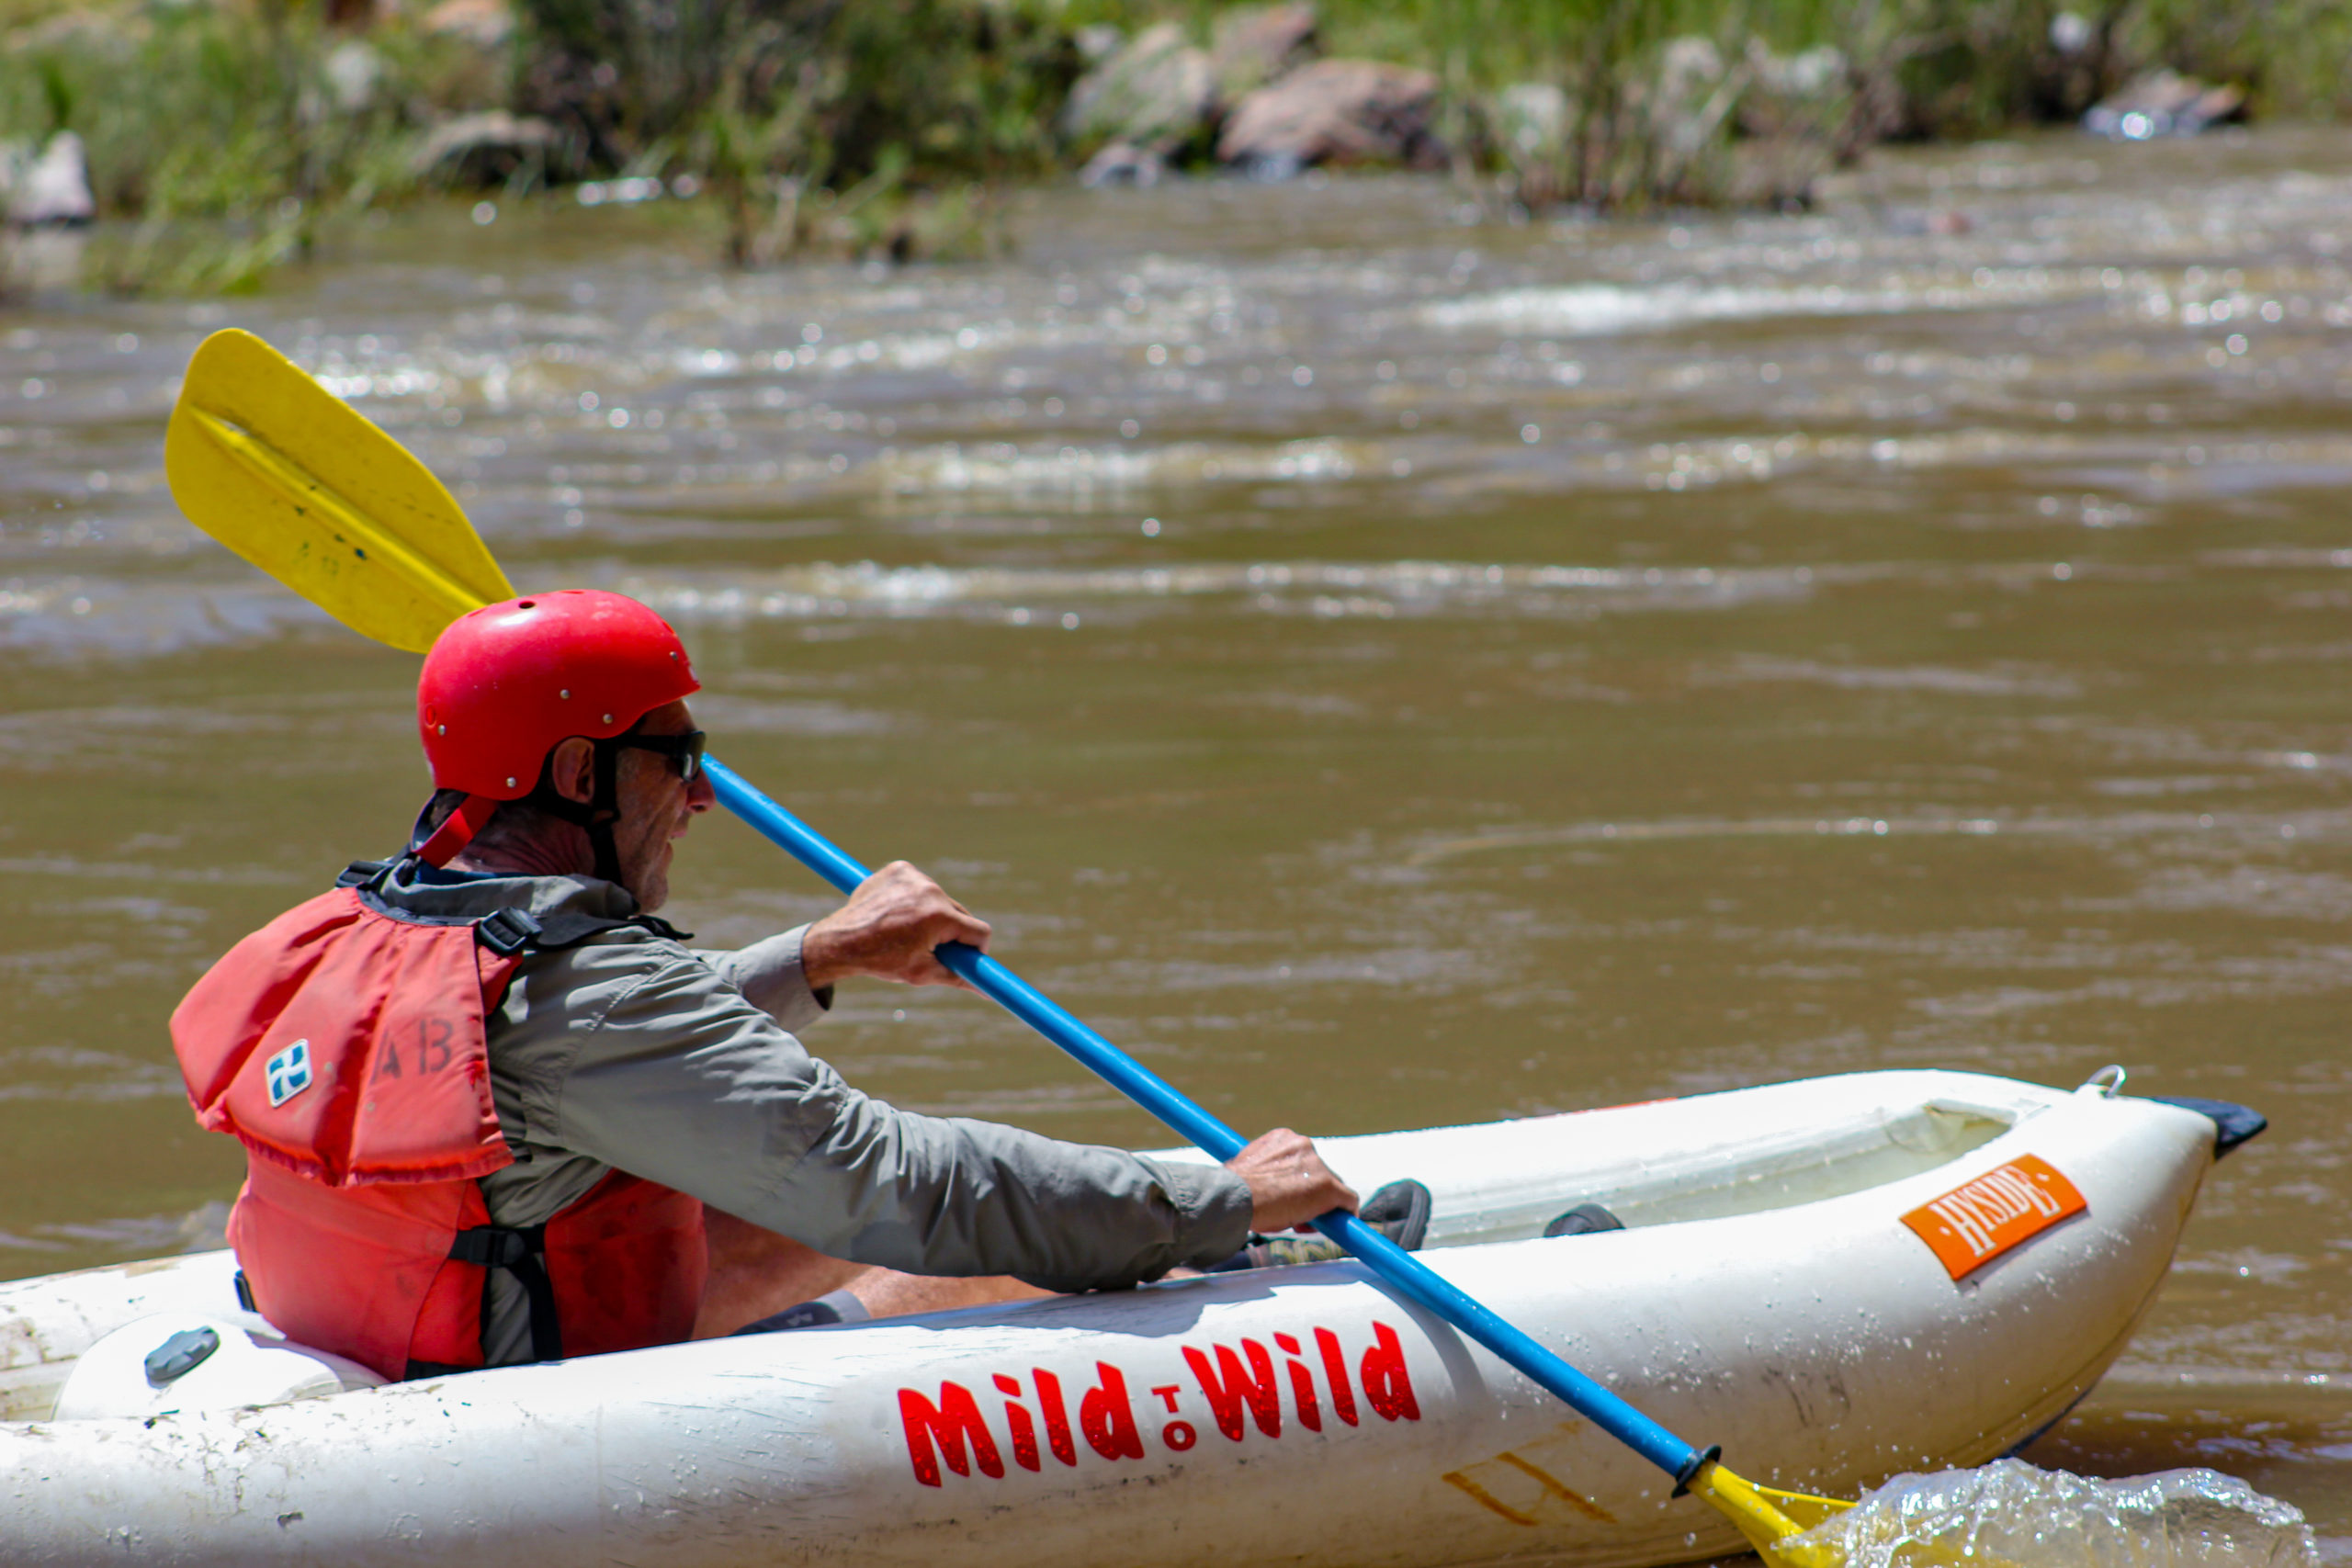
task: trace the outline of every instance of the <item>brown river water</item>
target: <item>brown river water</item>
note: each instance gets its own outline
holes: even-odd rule
[[[2247,1101],[2275,1124],[2214,1173],[2161,1304],[2110,1381],[2029,1458],[2098,1475],[2211,1464],[2308,1509],[2331,1559],[2352,1560],[2352,135],[2274,131],[2178,145],[2108,147],[2065,138],[1881,158],[1814,216],[1517,224],[1483,220],[1444,183],[1387,178],[1028,197],[1012,260],[967,267],[728,275],[676,206],[434,212],[385,222],[257,300],[196,305],[54,299],[0,316],[0,1276],[175,1251],[237,1183],[239,1155],[191,1124],[164,1032],[175,998],[236,937],[401,837],[425,785],[408,713],[415,660],[359,642],[188,528],[164,488],[160,436],[181,366],[213,327],[249,326],[318,371],[448,478],[520,587],[616,586],[672,615],[696,649],[715,750],[858,855],[922,863],[998,925],[1000,955],[1233,1122],[1330,1134],[1492,1119],[1879,1066],[1951,1066],[2071,1086],[2114,1061],[2137,1091]],[[1168,1136],[981,1000],[854,989],[811,1045],[892,1100],[1135,1145]],[[674,916],[713,943],[747,940],[831,907],[818,884],[733,822],[710,818],[683,847]]]

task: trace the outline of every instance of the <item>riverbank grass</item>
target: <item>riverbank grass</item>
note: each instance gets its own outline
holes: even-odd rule
[[[752,267],[807,254],[947,259],[993,254],[1008,244],[1001,191],[1025,181],[1062,177],[1099,147],[1060,124],[1074,86],[1124,41],[1163,21],[1204,50],[1238,8],[1211,0],[0,0],[0,145],[26,156],[68,132],[80,140],[101,231],[87,250],[89,283],[117,292],[207,293],[248,288],[311,251],[333,219],[444,190],[491,188],[510,202],[572,181],[653,181],[665,192],[698,191],[728,258]],[[1663,204],[1804,206],[1821,175],[1885,139],[1953,139],[2074,116],[2132,71],[2157,63],[2243,85],[2256,114],[2335,118],[2351,103],[2352,6],[2332,0],[2215,7],[2184,0],[2104,0],[2078,14],[2048,0],[1319,0],[1313,51],[1424,69],[1437,84],[1423,140],[1492,210],[1518,215],[1566,204],[1600,213]],[[1163,152],[1181,169],[1207,167],[1222,103]]]

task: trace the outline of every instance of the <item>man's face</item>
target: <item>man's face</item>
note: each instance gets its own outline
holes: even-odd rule
[[[710,808],[716,797],[707,775],[698,773],[691,784],[680,779],[674,761],[660,754],[639,750],[623,750],[616,776],[619,816],[613,831],[622,883],[648,913],[666,904],[674,841],[685,833],[694,816]],[[688,707],[682,700],[651,711],[641,723],[641,733],[661,736],[684,734],[695,728]]]

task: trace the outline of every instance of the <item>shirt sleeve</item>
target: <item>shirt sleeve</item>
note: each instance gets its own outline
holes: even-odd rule
[[[1246,1184],[1227,1168],[1160,1164],[1117,1149],[1067,1143],[995,1123],[906,1112],[855,1090],[712,965],[671,944],[587,945],[559,956],[568,974],[533,976],[533,994],[566,998],[559,1050],[523,1053],[539,1057],[536,1137],[666,1185],[832,1256],[926,1275],[1014,1275],[1045,1288],[1066,1291],[1117,1287],[1227,1258],[1246,1241],[1251,1204]]]
[[[756,1007],[768,1013],[785,1031],[801,1031],[821,1019],[832,1005],[834,987],[811,988],[807,979],[801,952],[808,927],[804,925],[739,950],[695,953]]]

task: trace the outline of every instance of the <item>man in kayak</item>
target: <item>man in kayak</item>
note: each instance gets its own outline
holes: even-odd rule
[[[201,1122],[243,1141],[250,1168],[229,1227],[251,1303],[296,1339],[401,1377],[619,1349],[734,1330],[761,1318],[786,1326],[1133,1283],[1233,1259],[1254,1231],[1277,1234],[1357,1199],[1297,1133],[1268,1132],[1224,1167],[1166,1164],[984,1122],[904,1113],[854,1089],[793,1036],[825,1014],[838,982],[859,975],[916,985],[962,985],[933,954],[945,941],[986,947],[990,930],[911,865],[887,865],[827,918],[732,953],[695,953],[661,919],[675,841],[714,801],[685,698],[700,689],[682,645],[658,615],[616,593],[571,591],[490,605],[455,622],[428,654],[419,685],[419,724],[436,790],[401,858],[355,865],[335,886],[244,940],[198,984],[172,1018],[175,1045]]]

